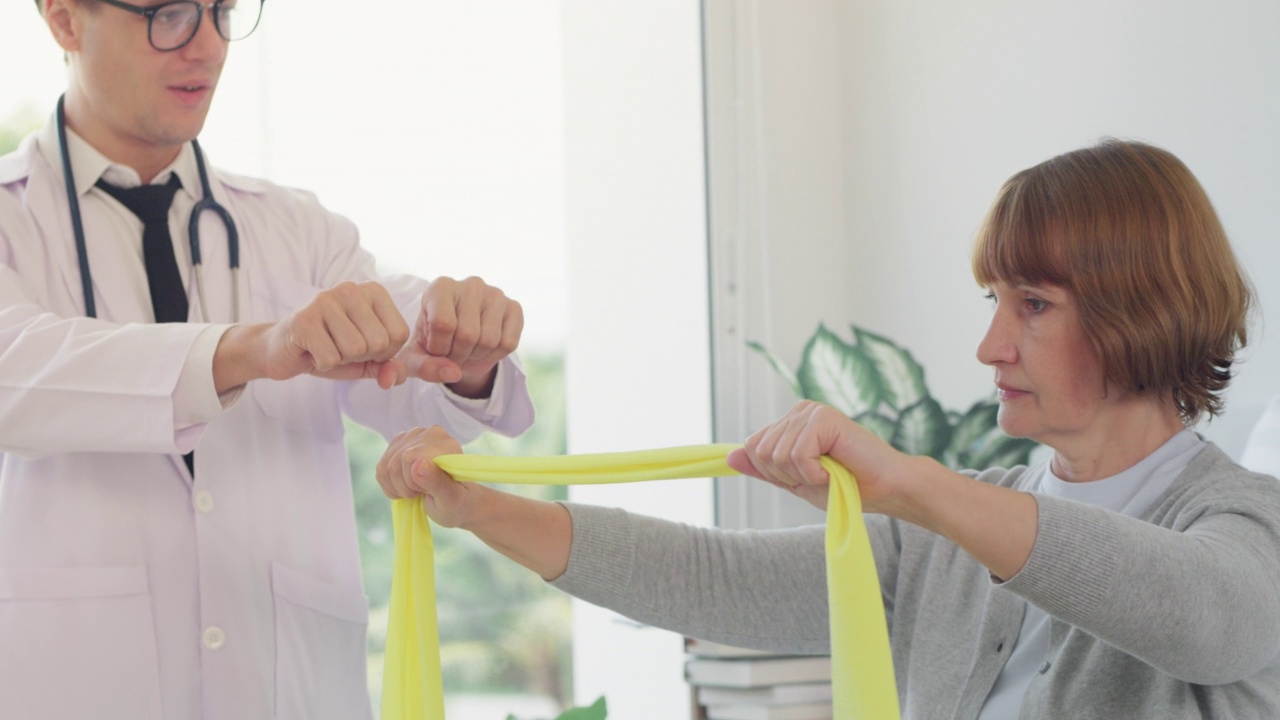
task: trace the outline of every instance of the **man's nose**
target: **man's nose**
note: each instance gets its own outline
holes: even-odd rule
[[[210,4],[201,8],[202,16],[196,33],[192,38],[182,49],[184,56],[190,59],[197,59],[209,62],[219,62],[224,59],[226,55],[228,42],[219,34],[215,17],[218,7],[214,4]]]

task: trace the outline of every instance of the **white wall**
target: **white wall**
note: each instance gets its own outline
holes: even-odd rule
[[[387,271],[456,276],[479,275],[522,302],[526,312],[525,350],[559,350],[567,333],[563,199],[563,111],[559,0],[472,0],[468,2],[388,0],[374,13],[334,0],[303,3],[265,3],[263,23],[250,38],[234,44],[201,143],[221,166],[314,191],[328,207],[353,219],[361,229],[363,241]]]
[[[967,264],[969,241],[1002,180],[1018,170],[1109,135],[1148,141],[1169,149],[1184,160],[1205,186],[1260,294],[1264,315],[1275,324],[1280,314],[1280,98],[1280,5],[1270,1],[1205,3],[1194,0],[1122,2],[1022,3],[989,1],[964,3],[846,3],[842,21],[846,38],[845,157],[849,242],[859,249],[861,263],[876,272],[860,273],[852,319],[890,333],[917,349],[940,396],[960,405],[988,387],[991,373],[974,361],[972,351],[990,313],[972,283]],[[1280,336],[1259,326],[1229,395],[1228,413],[1204,431],[1236,457],[1266,399],[1280,391]]]
[[[703,443],[711,437],[701,60],[698,0],[562,0],[565,85],[565,206],[569,264],[569,339],[567,351],[567,408],[570,451],[578,454]],[[609,612],[575,602],[574,663],[575,693],[580,704],[606,694],[612,720],[688,719],[690,688],[683,683],[681,638],[674,633],[635,626]],[[570,488],[571,500],[614,506],[697,524],[711,524],[711,481],[683,480],[657,483]]]
[[[980,219],[1003,179],[1023,168],[1110,135],[1153,142],[1179,154],[1205,185],[1259,291],[1263,313],[1275,325],[1280,311],[1280,52],[1280,5],[1272,2],[1135,1],[903,3],[886,0],[708,0],[711,70],[709,129],[713,251],[716,265],[717,436],[728,441],[776,417],[793,399],[757,356],[739,351],[742,339],[761,340],[794,365],[805,340],[820,320],[842,333],[850,322],[884,333],[910,349],[926,368],[929,386],[945,407],[961,409],[991,391],[991,374],[973,356],[990,311],[969,274],[968,249]],[[1280,392],[1280,337],[1258,324],[1222,418],[1202,430],[1235,456],[1267,398]],[[720,517],[750,522],[806,520],[753,489],[748,495],[730,493]],[[726,97],[726,77],[736,83]]]

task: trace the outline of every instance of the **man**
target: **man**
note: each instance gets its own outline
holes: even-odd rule
[[[379,278],[351,223],[325,210],[309,195],[209,168],[193,142],[204,123],[229,45],[257,25],[261,0],[133,5],[115,0],[36,0],[69,65],[64,111],[0,162],[0,718],[249,718],[370,718],[364,659],[366,620],[341,414],[390,435],[404,427],[439,424],[466,438],[488,429],[517,435],[533,421],[523,376],[512,358],[523,324],[520,306],[480,280]],[[206,193],[228,214],[205,210],[196,222],[201,264],[196,268],[187,219]],[[238,235],[239,270],[232,270],[231,226]]]

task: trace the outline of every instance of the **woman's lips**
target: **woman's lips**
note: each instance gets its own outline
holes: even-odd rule
[[[1013,400],[1030,394],[1029,392],[1008,386],[997,384],[997,398],[1001,401]]]

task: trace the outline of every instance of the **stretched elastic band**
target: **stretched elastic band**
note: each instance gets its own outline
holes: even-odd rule
[[[826,456],[821,460],[831,477],[826,536],[827,572],[830,613],[834,717],[838,720],[897,720],[900,716],[882,597],[856,485],[848,470]],[[393,501],[395,559],[384,670],[381,716],[384,720],[444,720],[431,531],[419,498]],[[458,480],[520,484],[598,484],[737,475],[724,460],[737,445],[717,444],[615,453],[523,458],[470,455],[449,455],[436,458],[436,463]]]

